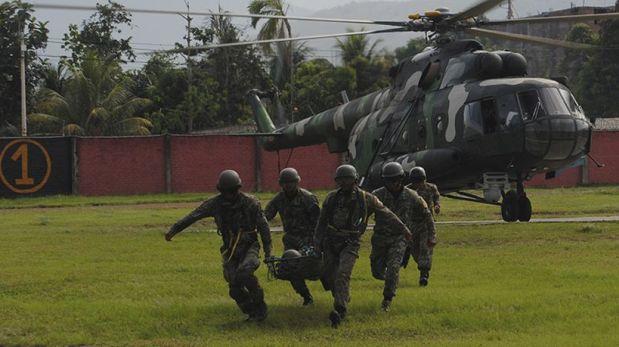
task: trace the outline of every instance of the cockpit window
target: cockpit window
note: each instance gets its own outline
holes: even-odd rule
[[[545,108],[548,114],[552,116],[555,115],[570,115],[571,113],[567,106],[567,105],[557,88],[541,88],[540,92]]]
[[[565,89],[559,89],[559,91],[564,100],[568,107],[571,112],[575,117],[583,119],[585,118],[584,112],[581,106],[579,105],[574,97],[570,91]]]
[[[523,120],[532,120],[537,118],[546,116],[546,111],[545,111],[540,98],[536,90],[527,91],[518,93],[518,98],[522,112],[522,116]]]

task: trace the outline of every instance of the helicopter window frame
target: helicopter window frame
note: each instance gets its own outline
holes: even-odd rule
[[[582,107],[577,101],[572,92],[568,89],[562,88],[558,88],[559,92],[562,97],[568,108],[576,118],[582,119],[586,119],[584,111]]]
[[[539,89],[530,89],[526,90],[520,91],[516,93],[517,99],[523,121],[529,121],[534,120],[538,118],[547,116],[547,113],[543,104],[543,102],[538,90]],[[523,95],[528,94],[532,97],[534,93],[537,98],[537,102],[535,105],[533,110],[530,110],[530,107],[525,107],[524,102],[527,101]]]
[[[463,133],[463,138],[466,140],[474,139],[482,136],[496,133],[500,131],[502,126],[498,106],[498,101],[496,97],[487,97],[473,101],[472,101],[464,105],[463,114],[463,124],[464,128]]]
[[[572,113],[569,107],[564,98],[561,94],[559,88],[553,87],[545,87],[540,89],[540,94],[542,101],[549,116],[556,116],[571,115]]]

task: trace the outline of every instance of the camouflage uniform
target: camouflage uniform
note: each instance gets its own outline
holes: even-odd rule
[[[408,243],[402,233],[393,230],[382,216],[377,216],[372,239],[372,250],[370,255],[372,274],[376,279],[385,280],[383,295],[385,299],[389,300],[395,296],[399,278],[399,271]],[[385,186],[373,192],[384,204],[388,208],[395,213],[398,217],[409,229],[413,234],[413,238],[427,240],[428,231],[433,230],[432,216],[425,201],[413,190],[405,187],[396,198]]]
[[[222,260],[224,277],[229,286],[229,294],[236,302],[243,313],[253,315],[266,313],[266,305],[264,301],[264,293],[254,273],[260,265],[259,255],[260,245],[258,241],[258,232],[261,238],[265,255],[269,256],[271,252],[271,239],[269,227],[258,200],[253,196],[240,192],[238,198],[232,202],[225,200],[222,195],[218,195],[208,200],[188,215],[176,223],[170,231],[171,236],[177,234],[198,220],[208,217],[214,217],[218,233],[223,238],[223,244],[220,249]]]
[[[320,209],[318,201],[315,195],[304,189],[300,188],[295,196],[291,200],[287,197],[285,192],[278,193],[268,204],[265,209],[265,217],[270,221],[279,213],[282,220],[284,231],[283,242],[285,250],[294,249],[298,250],[305,246],[311,245],[314,231],[320,214]],[[312,297],[303,279],[290,280],[292,285],[296,292],[305,298]]]
[[[377,197],[370,193],[365,192],[356,186],[351,193],[347,194],[340,189],[329,193],[324,202],[315,234],[315,242],[320,244],[325,256],[325,272],[321,280],[326,290],[330,290],[334,298],[334,308],[343,317],[346,313],[347,305],[350,299],[349,290],[349,284],[353,268],[358,256],[361,236],[366,230],[369,216],[374,214],[396,233],[409,234],[408,228],[398,219],[396,215],[383,205]]]
[[[413,235],[413,238],[410,251],[415,261],[418,265],[418,269],[422,271],[430,271],[432,263],[433,247],[428,247],[428,240],[436,241],[436,232],[434,226],[434,222],[431,229],[426,237]],[[411,189],[415,190],[419,196],[423,198],[427,204],[428,208],[434,218],[434,207],[440,203],[440,194],[436,185],[426,182],[422,182],[417,190],[411,186]]]

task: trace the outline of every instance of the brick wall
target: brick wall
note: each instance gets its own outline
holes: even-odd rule
[[[279,169],[285,167],[286,163],[298,169],[303,178],[302,186],[311,189],[328,189],[334,186],[332,176],[334,171],[341,162],[340,155],[328,153],[326,145],[306,147],[282,151],[279,156],[276,152],[266,152],[258,145],[255,138],[217,135],[213,136],[171,136],[168,141],[164,136],[127,138],[79,138],[77,144],[79,195],[126,195],[160,193],[210,192],[215,191],[219,173],[226,169],[236,170],[242,177],[244,189],[248,191],[263,190],[274,191],[279,189],[278,180]],[[166,176],[166,160],[169,160],[169,172]],[[169,182],[165,179],[169,174]],[[169,149],[165,150],[168,142]]]
[[[130,138],[77,138],[78,176],[78,192],[82,195],[126,195],[160,193],[165,192],[164,147],[164,137],[134,137]]]

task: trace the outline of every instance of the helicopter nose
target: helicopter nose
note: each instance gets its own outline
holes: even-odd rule
[[[525,148],[528,153],[545,160],[564,160],[572,158],[577,158],[587,153],[589,149],[592,127],[586,119],[562,116],[540,118],[525,125]]]

